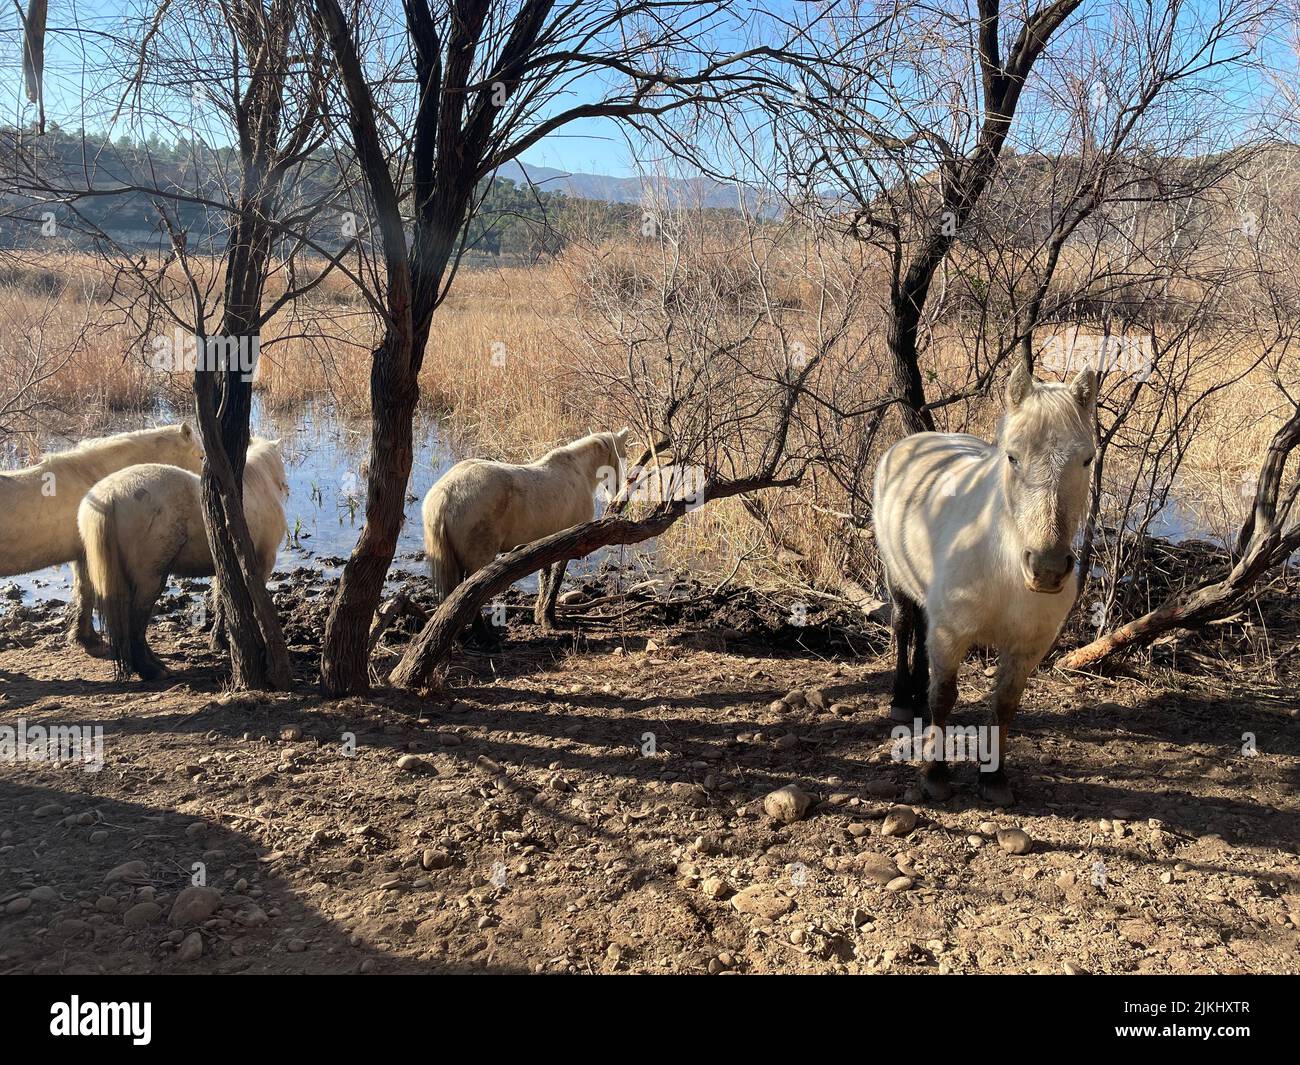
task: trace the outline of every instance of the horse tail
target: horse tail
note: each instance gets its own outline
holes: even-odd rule
[[[462,568],[447,533],[445,515],[445,500],[431,493],[425,504],[423,517],[425,552],[438,601],[445,600],[462,579]]]
[[[115,503],[92,495],[87,496],[79,506],[78,525],[84,549],[86,576],[107,635],[111,653],[119,668],[124,672],[130,668],[130,615],[132,595],[131,581],[122,558]]]

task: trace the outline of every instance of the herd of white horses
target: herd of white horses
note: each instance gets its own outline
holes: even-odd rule
[[[993,701],[1001,752],[1028,678],[1052,646],[1077,594],[1073,545],[1086,512],[1095,436],[1096,376],[1086,370],[1068,384],[1041,383],[1021,364],[1009,379],[1005,409],[994,444],[965,434],[921,433],[903,438],[882,457],[875,475],[873,519],[892,610],[897,653],[891,716],[902,722],[928,715],[931,729],[944,729],[956,700],[958,667],[973,645],[997,650],[999,663]],[[201,447],[186,423],[87,440],[26,469],[0,473],[0,576],[71,563],[74,576],[68,635],[93,655],[110,654],[122,675],[156,679],[166,668],[146,643],[147,626],[169,576],[202,577],[214,574],[200,498]],[[523,465],[469,459],[454,466],[430,488],[422,507],[426,556],[439,598],[501,552],[593,519],[595,489],[626,462],[628,431],[593,433]],[[262,579],[269,580],[286,528],[285,510],[289,489],[279,442],[254,437],[247,453],[243,501]],[[542,572],[535,617],[542,624],[552,621],[565,562]],[[941,802],[953,792],[942,756],[924,762],[920,785],[928,798]],[[1002,758],[994,771],[980,773],[980,792],[996,806],[1012,802]],[[103,640],[94,628],[93,613],[101,617]]]

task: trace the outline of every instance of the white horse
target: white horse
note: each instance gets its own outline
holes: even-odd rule
[[[146,628],[169,575],[188,577],[213,576],[214,565],[205,532],[198,475],[160,464],[143,464],[124,469],[98,482],[86,495],[79,508],[78,524],[83,544],[87,580],[104,623],[110,648],[122,676],[135,672],[148,681],[167,672],[146,641]],[[289,491],[278,440],[253,439],[248,448],[243,488],[245,514],[263,583],[271,576],[279,544],[287,533],[284,506]]]
[[[957,697],[957,669],[972,646],[994,647],[1000,654],[993,702],[998,729],[998,768],[978,774],[983,798],[1001,807],[1014,801],[1004,771],[1007,734],[1028,677],[1051,647],[1078,593],[1072,545],[1087,510],[1091,464],[1097,448],[1095,430],[1096,374],[1086,369],[1068,385],[1036,382],[1023,362],[1012,373],[996,445],[964,434],[919,433],[901,440],[884,455],[875,474],[873,519],[878,547],[893,602],[897,657],[891,719],[912,721],[914,712],[928,707],[931,729],[926,739],[942,734]],[[921,787],[932,800],[942,801],[952,794],[941,750],[921,770]]]
[[[170,465],[197,472],[202,468],[202,450],[189,424],[165,426],[86,440],[69,450],[47,456],[39,463],[24,470],[0,472],[0,576],[25,573],[77,560],[82,546],[77,527],[77,508],[88,489],[103,478],[119,470],[145,461]],[[69,619],[69,636],[86,647],[98,641],[93,628],[89,597],[83,594],[80,565],[74,565],[73,607]]]
[[[552,450],[534,463],[519,465],[480,460],[463,461],[453,466],[427,493],[422,508],[426,556],[437,595],[444,600],[460,582],[504,552],[594,518],[594,491],[604,481],[613,491],[626,450],[629,429],[613,433],[595,433]],[[566,564],[563,560],[541,570],[535,616],[537,623],[549,628],[555,622],[555,605]],[[476,626],[483,631],[481,616]]]

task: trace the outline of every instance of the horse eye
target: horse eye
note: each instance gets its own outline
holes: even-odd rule
[[[1092,463],[1094,459],[1095,455],[1091,455],[1084,461],[1083,465],[1085,468],[1089,467]]]
[[[1017,456],[1008,454],[1009,463],[1013,466],[1017,466],[1019,461]]]

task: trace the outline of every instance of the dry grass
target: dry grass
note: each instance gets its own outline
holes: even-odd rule
[[[591,353],[588,323],[591,270],[609,271],[634,299],[653,267],[640,247],[608,247],[543,266],[464,270],[436,317],[420,376],[423,408],[439,415],[452,450],[517,460],[536,455],[556,442],[624,420],[606,396],[591,388],[590,359],[607,358],[606,372],[617,376],[619,352]],[[96,417],[168,401],[187,404],[188,376],[169,377],[150,369],[140,324],[106,266],[90,255],[71,253],[0,263],[0,379],[11,380],[36,363],[49,371],[33,390],[39,404],[93,425]],[[327,400],[346,416],[363,416],[367,413],[370,353],[379,336],[378,320],[345,278],[334,276],[265,332],[256,385],[263,404],[287,413],[306,400]],[[1252,477],[1281,412],[1282,398],[1269,374],[1260,368],[1207,404],[1191,443],[1179,491],[1203,523],[1225,534],[1239,521],[1246,501],[1242,486]],[[660,547],[667,556],[710,561],[725,573],[736,563],[749,579],[778,570],[775,550],[740,504],[733,501],[695,514],[678,526]],[[827,515],[805,505],[814,497],[805,492],[799,506],[783,506],[779,537],[801,554],[804,576],[841,572],[853,560],[843,538],[827,537]],[[1254,349],[1238,338],[1202,337],[1189,382],[1202,384],[1252,360]],[[956,335],[936,337],[932,360],[939,388],[962,381],[970,363],[970,342]],[[997,395],[941,411],[942,427],[991,435],[1001,403]],[[717,253],[703,275],[717,300],[733,306],[747,297],[748,274]],[[816,303],[815,280],[793,273],[780,278],[773,300],[794,310]],[[856,380],[864,398],[881,391],[883,378],[860,367],[839,369]],[[203,283],[219,292],[220,263],[212,261]],[[814,500],[834,511],[845,507],[822,490]],[[868,346],[880,347],[869,322],[862,323]],[[164,282],[180,286],[184,279],[173,265]]]

